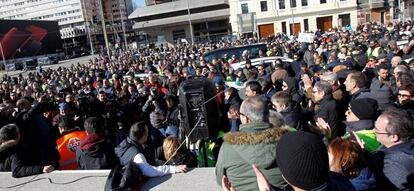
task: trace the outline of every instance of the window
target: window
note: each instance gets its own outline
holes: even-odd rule
[[[295,8],[297,5],[296,4],[296,0],[290,0],[291,4],[291,8]]]
[[[308,0],[301,0],[302,6],[303,7],[304,6],[308,6]]]
[[[172,32],[174,42],[175,41],[176,41],[180,40],[187,37],[186,36],[185,30],[176,30]]]
[[[248,4],[246,3],[245,3],[241,4],[241,6],[242,14],[246,14],[249,13],[248,6]]]
[[[309,31],[308,19],[304,19],[304,29],[306,32],[310,32]]]
[[[344,15],[339,15],[339,19],[341,20],[341,23],[340,23],[342,27],[345,27],[350,25],[350,14],[342,14]]]
[[[328,1],[325,0],[320,0],[320,4],[324,4]]]
[[[285,0],[279,0],[279,9],[285,9]]]
[[[268,1],[261,1],[260,4],[262,13],[263,12],[264,12],[268,11],[267,2]]]
[[[286,22],[282,22],[282,32],[283,34],[287,34],[286,26]]]

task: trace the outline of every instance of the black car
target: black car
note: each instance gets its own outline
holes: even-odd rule
[[[36,59],[29,59],[31,60],[26,60],[23,65],[23,68],[25,71],[30,70],[36,69],[36,68],[38,64]]]

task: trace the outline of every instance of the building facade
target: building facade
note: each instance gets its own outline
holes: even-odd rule
[[[260,37],[266,37],[278,33],[284,33],[290,35],[308,31],[316,31],[318,28],[326,31],[334,27],[341,27],[350,26],[354,29],[358,23],[357,17],[358,11],[357,2],[352,0],[230,0],[230,13],[231,11],[230,21],[233,31],[239,34],[250,35],[256,34]]]
[[[191,43],[192,39],[196,42],[205,41],[214,41],[231,34],[231,30],[229,22],[230,13],[228,0],[178,0],[174,1],[168,0],[160,1],[146,0],[147,5],[136,9],[129,17],[129,19],[134,21],[133,28],[142,34],[146,34],[147,37],[146,41],[164,43],[175,43],[186,42]]]
[[[65,51],[69,55],[82,49],[90,49],[89,43],[91,42],[97,50],[103,45],[103,32],[101,23],[102,17],[100,14],[100,7],[103,7],[104,17],[106,23],[106,27],[110,41],[114,44],[119,43],[125,29],[128,33],[132,33],[132,23],[127,21],[127,17],[132,11],[132,0],[0,0],[0,19],[35,20],[49,20],[58,21]],[[91,40],[88,39],[90,35]]]

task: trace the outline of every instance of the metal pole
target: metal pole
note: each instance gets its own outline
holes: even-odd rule
[[[121,8],[122,7],[119,7],[121,18],[121,24],[123,32],[124,39],[125,45],[125,51],[127,51],[127,40],[125,28],[124,17],[123,12]],[[126,8],[125,1],[123,1],[125,3],[123,3],[125,10]],[[120,4],[121,6],[122,0],[121,2],[120,0]]]
[[[187,0],[187,4],[188,18],[190,29],[191,41],[191,45],[195,44],[194,43],[194,37],[192,25],[190,14],[191,14],[190,11],[190,9],[189,0]]]
[[[86,10],[86,5],[84,0],[82,0],[83,6],[84,8],[82,12],[83,12],[85,20],[86,20],[86,28],[89,40],[91,52],[92,56],[94,54],[94,50],[91,36],[90,30],[89,26],[90,28],[90,24],[87,17]]]
[[[100,4],[99,7],[101,17],[101,21],[103,32],[105,43],[107,51],[108,56],[110,57],[110,52],[108,39],[107,35],[105,19],[103,11],[103,5],[102,0],[98,0],[99,4]]]
[[[401,9],[401,5],[400,0],[397,0],[398,4],[398,10],[399,10],[397,14],[398,18],[398,21],[401,21],[401,17],[400,17],[402,10]]]
[[[6,75],[8,72],[6,64],[6,61],[3,50],[2,44],[0,41],[0,48],[3,60],[3,66],[4,64]]]

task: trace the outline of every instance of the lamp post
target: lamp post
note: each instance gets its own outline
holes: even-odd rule
[[[123,34],[125,46],[125,51],[127,51],[127,40],[125,28],[124,17],[123,12],[121,8],[122,7],[119,7],[121,19],[121,23]],[[125,1],[123,1],[125,3],[123,3],[125,10],[126,8]],[[121,6],[122,1],[118,1],[120,2],[119,3]]]
[[[101,21],[103,32],[105,43],[105,44],[107,51],[108,56],[110,57],[110,52],[108,39],[107,35],[105,19],[103,12],[103,5],[102,0],[97,1],[99,2],[99,9],[101,17]]]
[[[87,17],[86,11],[86,7],[85,0],[82,0],[83,8],[84,6],[83,13],[84,17],[86,21],[86,28],[89,40],[91,52],[92,56],[94,53],[94,49],[91,36],[90,28],[90,24]]]
[[[3,60],[3,66],[4,64],[6,75],[8,72],[6,64],[6,60],[4,55],[2,43],[0,41],[0,47],[1,53]]]
[[[187,6],[188,18],[190,29],[191,41],[191,45],[195,44],[194,43],[194,37],[192,25],[191,18],[190,13],[191,15],[190,11],[189,0],[187,0]]]

